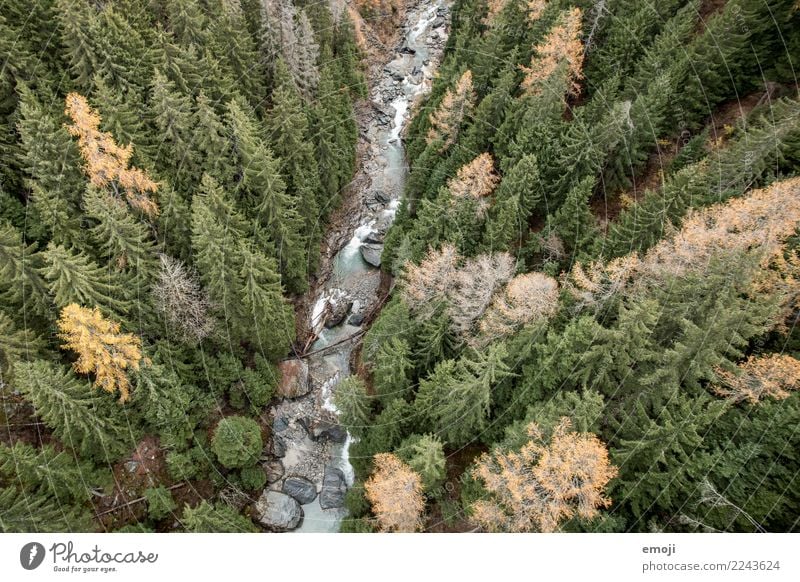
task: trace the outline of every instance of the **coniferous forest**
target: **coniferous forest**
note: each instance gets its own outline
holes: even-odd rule
[[[346,532],[794,532],[800,529],[800,105],[795,67],[800,63],[800,5],[794,0],[503,0],[313,2],[303,0],[0,0],[0,532],[243,532],[295,530],[312,501],[340,511],[336,528]],[[405,14],[418,16],[430,7],[432,31],[447,30],[437,70],[414,70],[432,81],[412,104],[401,138],[408,171],[392,170],[403,184],[392,226],[364,245],[381,253],[359,267],[381,280],[374,309],[357,314],[358,299],[324,327],[346,331],[329,342],[310,309],[334,267],[328,234],[342,227],[341,210],[365,193],[354,176],[373,168],[365,158],[375,122],[396,112],[373,111],[384,64],[415,52],[398,32]],[[325,465],[304,474],[289,472],[294,433],[343,448],[352,477]],[[292,376],[315,354],[353,339],[346,372],[330,382]],[[288,419],[277,413],[330,390],[335,417]]]

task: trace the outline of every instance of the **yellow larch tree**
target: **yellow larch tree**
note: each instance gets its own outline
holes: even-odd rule
[[[483,217],[489,206],[489,198],[501,180],[494,170],[494,161],[490,153],[483,153],[470,162],[459,169],[456,176],[448,182],[448,188],[455,204],[459,199],[471,199],[477,202],[477,212],[479,217]]]
[[[518,452],[497,450],[491,454],[485,453],[478,461],[472,473],[474,477],[482,480],[489,494],[488,498],[477,501],[472,507],[474,519],[485,529],[491,531],[518,532],[535,531],[554,532],[564,521],[576,516],[587,519],[597,517],[600,508],[608,507],[612,501],[603,494],[608,482],[617,475],[617,468],[610,464],[606,447],[594,434],[573,432],[569,419],[563,417],[547,440],[535,423],[528,426],[529,440]]]
[[[543,321],[555,315],[558,303],[558,283],[554,278],[539,272],[520,274],[512,279],[494,301],[485,314],[479,325],[480,333],[476,339],[476,345],[485,345],[499,338],[511,335],[521,326],[537,321]]]
[[[435,308],[438,301],[446,297],[457,271],[461,257],[455,247],[450,244],[444,244],[439,250],[429,249],[427,255],[418,265],[409,261],[405,264],[402,278],[401,295],[408,307],[414,310],[429,308]]]
[[[448,89],[439,106],[430,116],[431,126],[427,135],[427,143],[430,144],[438,140],[442,141],[441,150],[445,150],[455,143],[462,122],[474,107],[476,98],[473,86],[473,80],[471,71],[467,70],[460,77],[454,89]]]
[[[584,52],[581,40],[581,23],[582,13],[580,9],[574,8],[562,14],[555,25],[549,32],[541,44],[535,47],[530,67],[521,66],[525,76],[521,85],[528,94],[539,95],[542,90],[542,83],[548,79],[565,63],[568,86],[568,92],[576,95],[580,88],[579,82],[582,77],[582,71]]]
[[[64,308],[58,321],[59,337],[66,342],[61,346],[78,354],[78,359],[73,365],[76,372],[83,374],[95,374],[94,385],[112,394],[119,390],[121,403],[129,399],[131,385],[126,373],[127,369],[138,370],[141,363],[148,363],[143,358],[141,348],[141,340],[133,334],[120,332],[120,325],[103,317],[99,309],[85,308],[73,303]]]
[[[422,514],[425,502],[422,492],[421,476],[392,453],[381,453],[374,456],[375,470],[370,478],[365,482],[364,487],[367,500],[371,503],[373,513],[376,517],[381,531],[390,532],[418,532],[422,526]]]
[[[121,188],[129,204],[151,217],[158,216],[158,204],[149,196],[157,191],[158,186],[145,171],[135,167],[128,167],[133,153],[132,145],[119,146],[110,133],[100,131],[101,116],[91,108],[85,97],[76,93],[69,93],[66,98],[66,113],[74,123],[66,127],[72,135],[78,138],[79,149],[85,162],[85,169],[92,185],[103,188],[110,185],[119,197]]]
[[[737,403],[746,401],[755,404],[768,397],[779,400],[785,399],[790,396],[790,391],[800,389],[800,361],[790,356],[782,354],[771,354],[764,356],[752,356],[739,366],[735,372],[717,369],[716,372],[720,379],[721,384],[714,387],[714,391],[719,395]]]

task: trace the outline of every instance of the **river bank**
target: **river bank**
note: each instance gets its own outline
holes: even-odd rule
[[[263,460],[270,482],[256,505],[257,519],[268,529],[279,531],[295,530],[305,532],[336,531],[346,514],[344,499],[347,489],[353,485],[353,474],[348,457],[350,435],[338,425],[333,396],[337,383],[350,374],[350,356],[358,344],[366,321],[382,303],[380,260],[384,236],[391,225],[400,202],[407,170],[401,136],[413,103],[428,91],[446,41],[449,16],[447,0],[422,0],[408,8],[394,48],[382,62],[372,62],[369,71],[369,99],[357,106],[357,119],[359,126],[359,167],[339,216],[325,239],[322,264],[305,309],[299,310],[313,343],[310,356],[282,363],[283,380],[277,394],[282,399],[271,408],[272,441]]]

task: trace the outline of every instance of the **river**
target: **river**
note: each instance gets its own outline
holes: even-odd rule
[[[315,355],[321,349],[359,333],[362,316],[372,311],[379,303],[380,272],[378,268],[384,235],[394,219],[403,190],[407,169],[401,136],[413,104],[428,91],[445,43],[449,17],[447,0],[422,0],[408,8],[399,42],[389,61],[381,68],[374,67],[370,85],[371,113],[360,120],[360,135],[367,148],[353,183],[365,185],[356,193],[360,201],[360,220],[349,241],[336,254],[329,279],[319,289],[309,323],[318,335],[307,359],[311,392],[302,398],[284,399],[274,407],[274,430],[282,444],[280,459],[284,472],[283,478],[270,486],[275,491],[288,476],[299,476],[315,484],[320,494],[312,501],[302,506],[303,518],[296,532],[336,532],[346,514],[345,507],[323,508],[320,502],[324,495],[323,480],[327,485],[343,480],[348,488],[353,485],[353,473],[348,454],[351,438],[349,434],[340,434],[333,438],[312,438],[309,427],[320,419],[335,418],[336,412],[333,399],[337,383],[351,373],[349,361],[358,341],[347,341]],[[341,323],[331,326],[332,312],[345,313]]]

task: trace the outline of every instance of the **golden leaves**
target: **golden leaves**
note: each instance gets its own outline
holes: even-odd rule
[[[499,450],[481,457],[473,470],[473,476],[482,480],[491,495],[491,499],[481,500],[473,505],[474,518],[483,527],[491,531],[521,532],[534,530],[549,532],[556,530],[560,523],[575,516],[591,519],[597,516],[599,508],[607,507],[612,502],[603,494],[608,482],[617,475],[617,468],[610,464],[606,447],[594,434],[573,432],[568,418],[562,418],[547,442],[536,424],[528,425],[529,440],[519,451],[506,452]]]
[[[371,503],[373,512],[377,518],[381,530],[389,532],[417,532],[422,526],[421,518],[425,503],[422,493],[421,477],[392,453],[381,453],[374,456],[375,472],[365,483],[364,487],[367,500]]]
[[[69,93],[66,98],[66,107],[65,112],[74,122],[66,127],[72,135],[78,137],[79,148],[86,164],[85,170],[89,177],[91,184],[97,187],[104,187],[111,185],[116,192],[118,186],[123,189],[129,204],[151,217],[158,216],[158,205],[147,194],[156,192],[158,186],[143,170],[128,166],[133,153],[132,145],[122,147],[116,144],[111,133],[99,131],[101,117],[89,105],[86,98],[76,93]]]
[[[461,76],[454,89],[448,89],[439,107],[430,116],[431,127],[426,138],[427,143],[430,144],[438,140],[442,140],[441,152],[455,143],[462,121],[471,110],[474,105],[476,97],[474,91],[471,71],[467,70]]]
[[[530,67],[521,66],[525,76],[521,85],[527,94],[538,95],[542,93],[542,83],[546,81],[565,63],[568,86],[568,93],[577,94],[580,88],[579,81],[582,77],[582,69],[584,52],[581,40],[581,22],[582,14],[580,9],[574,8],[562,14],[557,23],[549,32],[543,42],[534,48],[535,53],[532,59]]]
[[[138,370],[143,359],[141,349],[141,340],[132,334],[120,333],[120,327],[118,323],[105,319],[97,308],[91,309],[82,307],[73,303],[64,308],[57,323],[60,331],[59,336],[66,342],[62,347],[76,352],[79,357],[73,365],[76,372],[83,374],[95,373],[95,385],[112,394],[119,389],[121,402],[128,400],[130,391],[130,382],[126,374],[126,369]]]
[[[494,172],[494,161],[490,153],[483,153],[470,162],[459,169],[455,178],[451,179],[448,184],[448,188],[455,202],[459,199],[471,199],[476,201],[478,205],[477,211],[480,218],[484,215],[489,205],[487,198],[493,193],[501,178]]]
[[[790,394],[790,390],[797,390],[800,385],[800,361],[790,356],[781,354],[772,354],[765,356],[752,356],[743,363],[739,365],[737,371],[733,373],[720,369],[715,370],[722,384],[713,388],[715,393],[736,403],[747,401],[751,404],[755,404],[768,397],[780,400],[787,398]]]

